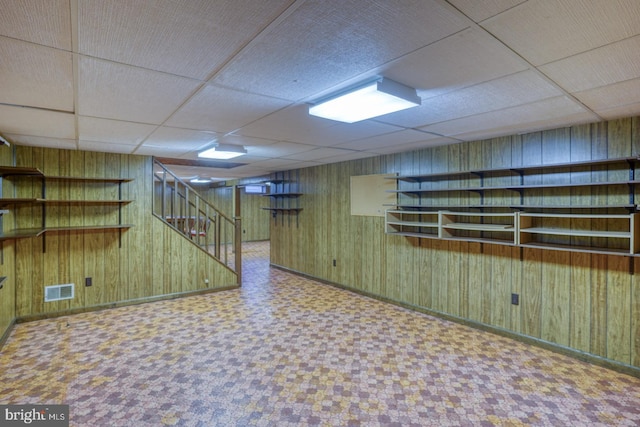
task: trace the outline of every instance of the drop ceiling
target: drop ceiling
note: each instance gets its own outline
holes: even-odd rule
[[[198,151],[217,141],[244,145],[249,154],[232,162],[244,165],[231,168],[175,166],[178,175],[225,179],[261,176],[274,172],[435,146],[624,117],[640,114],[640,0],[402,0],[216,0],[0,0],[0,133],[14,144],[153,156],[196,161]],[[416,88],[423,104],[419,107],[348,125],[307,115],[308,106],[317,99],[361,81],[383,76]]]

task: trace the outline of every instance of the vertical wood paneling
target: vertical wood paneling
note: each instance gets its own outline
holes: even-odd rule
[[[543,251],[537,249],[523,248],[523,285],[521,302],[523,315],[523,319],[522,330],[524,334],[538,338],[541,337],[542,290],[542,255]]]
[[[50,232],[41,237],[2,242],[3,261],[0,265],[0,274],[10,277],[0,294],[7,290],[16,296],[13,300],[0,298],[1,304],[0,327],[5,328],[14,317],[26,317],[161,295],[176,292],[202,289],[205,275],[209,276],[209,288],[234,285],[236,281],[234,274],[214,261],[202,259],[203,251],[183,238],[174,240],[170,233],[165,234],[167,227],[151,215],[151,159],[147,157],[26,147],[17,146],[16,151],[16,165],[39,168],[49,175],[84,177],[131,177],[134,181],[122,184],[123,198],[135,201],[122,208],[122,223],[132,223],[134,227],[122,233],[122,240],[118,231],[72,231]],[[48,225],[76,226],[114,223],[118,221],[118,207],[90,204],[71,203],[47,206],[46,215]],[[90,200],[115,199],[118,193],[117,184],[47,180],[46,187],[48,199]],[[7,229],[40,227],[42,217],[42,207],[11,208],[11,216],[17,220],[5,225]],[[42,185],[38,179],[20,178],[13,184],[4,185],[5,197],[41,197]],[[76,291],[74,300],[44,303],[44,286],[62,283],[76,283]],[[0,161],[6,165],[12,165],[11,157],[4,157],[0,152]],[[94,286],[84,287],[84,277],[92,277]],[[4,301],[11,301],[11,309],[4,312]]]
[[[488,245],[491,250],[491,256],[493,260],[491,276],[492,278],[491,282],[492,286],[491,291],[490,320],[491,324],[504,328],[509,327],[510,317],[511,285],[512,285],[511,266],[512,261],[511,256],[511,249],[509,246],[497,245]]]
[[[542,293],[543,295],[541,307],[541,338],[545,340],[563,345],[569,345],[569,313],[570,309],[569,262],[570,257],[568,252],[556,251],[543,251],[542,286]]]
[[[421,239],[417,262],[419,279],[417,285],[417,305],[424,307],[432,307],[432,284],[431,275],[434,268],[432,253],[433,239]]]
[[[570,347],[586,352],[590,351],[591,332],[590,325],[591,297],[591,254],[575,252],[571,254],[571,283],[570,291],[571,295],[570,300]]]
[[[621,119],[613,120],[609,122],[607,130],[608,130],[607,139],[607,158],[616,158],[630,156],[632,146],[631,142],[632,128],[632,118],[623,118]]]
[[[480,318],[480,322],[490,324],[492,314],[491,307],[493,296],[492,289],[493,291],[493,280],[492,273],[493,261],[491,257],[491,245],[485,244],[480,245],[482,254],[481,261],[483,265],[481,270],[483,287],[480,297],[481,297],[481,302],[482,310]]]
[[[84,233],[77,231],[69,232],[69,243],[68,250],[70,277],[72,282],[77,284],[75,291],[75,298],[70,303],[70,308],[88,307],[86,295],[88,287],[83,286],[82,279],[86,277],[85,260]],[[68,163],[66,165],[68,176],[79,177],[85,176],[84,152],[76,151],[65,151],[65,159]],[[69,206],[69,226],[80,226],[84,225],[84,210],[82,204],[73,204]],[[85,196],[84,186],[82,182],[70,182],[68,196],[70,200],[82,200]]]
[[[469,308],[468,301],[469,303],[469,273],[468,275],[469,267],[469,243],[465,242],[461,242],[461,246],[460,248],[462,253],[460,258],[459,271],[460,271],[459,276],[460,283],[459,288],[459,294],[457,297],[459,307],[458,311],[458,315],[463,318],[468,318]]]
[[[636,278],[628,273],[628,258],[475,243],[408,238],[384,235],[383,227],[368,219],[355,223],[335,200],[344,201],[347,192],[340,180],[348,181],[350,174],[385,173],[434,173],[457,170],[539,165],[626,156],[638,151],[638,117],[520,135],[425,149],[414,153],[382,156],[377,158],[381,167],[374,169],[361,161],[343,163],[337,170],[333,165],[306,169],[301,183],[313,188],[314,196],[306,197],[304,230],[314,239],[302,239],[295,229],[281,230],[288,238],[271,237],[273,251],[281,253],[278,264],[291,267],[299,265],[298,259],[313,251],[322,266],[302,272],[399,301],[413,300],[420,306],[568,346],[582,351],[638,365],[640,344],[636,284]],[[522,203],[526,205],[556,204],[581,205],[619,203],[619,196],[612,197],[612,190],[604,186],[595,188],[562,188],[528,191]],[[602,181],[624,171],[595,166],[590,168],[569,168],[525,175],[524,184],[560,183]],[[346,250],[340,253],[347,261],[360,263],[361,276],[338,275],[326,266],[340,246],[362,252],[352,257]],[[422,196],[422,200],[406,196],[405,201],[442,204],[471,203],[479,200],[477,195],[463,192],[452,192],[445,196]],[[454,188],[463,185],[478,185],[480,178],[422,183],[423,188],[435,187]],[[509,205],[520,201],[517,194],[506,192],[491,192],[489,201],[494,204]],[[520,176],[497,175],[486,178],[497,185],[519,182]],[[277,246],[288,241],[297,241],[297,253],[285,252]],[[588,228],[598,220],[578,219],[572,225]],[[511,293],[520,294],[520,305],[510,305]],[[627,265],[627,269],[613,268],[615,263]],[[349,227],[343,228],[335,223],[348,223]],[[350,241],[359,242],[356,248]]]
[[[432,249],[433,265],[434,267],[432,271],[432,308],[437,311],[446,312],[447,305],[446,301],[447,297],[447,286],[449,273],[448,262],[448,246],[449,242],[440,240],[433,240]]]
[[[42,262],[43,279],[42,286],[52,285],[70,282],[63,277],[63,272],[67,269],[64,265],[62,250],[65,246],[64,237],[64,233],[50,233],[45,240],[45,252],[43,253]],[[59,153],[53,150],[41,150],[42,154],[47,160],[41,159],[35,162],[38,166],[45,174],[56,175],[62,175],[60,168],[61,164],[60,160]],[[46,226],[59,226],[63,224],[64,208],[59,205],[46,205]],[[56,200],[61,199],[64,192],[64,183],[60,183],[53,185],[45,181],[46,191],[46,198]],[[44,303],[43,310],[49,312],[55,312],[63,310],[69,307],[69,301],[60,301],[54,302]]]
[[[0,289],[0,337],[2,337],[13,321],[16,316],[16,293],[15,262],[15,245],[14,241],[0,242],[1,259],[0,268],[0,276],[4,276],[7,278],[4,283],[2,289]]]
[[[93,286],[86,289],[85,297],[87,306],[95,306],[100,304],[105,301],[108,294],[107,284],[105,278],[105,261],[104,256],[101,251],[105,246],[104,232],[98,231],[84,234],[85,266],[85,277],[92,277],[93,282]],[[85,174],[90,177],[104,176],[104,153],[90,152],[92,153],[85,153],[84,159],[85,167]],[[84,208],[84,217],[93,224],[104,224],[104,220],[100,217],[103,212],[102,206],[86,205]],[[85,187],[84,199],[104,199],[104,190],[98,185],[94,184],[90,184]]]
[[[601,255],[593,255],[592,260],[592,264],[591,303],[591,353],[601,356],[606,357],[607,351],[607,281],[607,263],[608,257]]]
[[[628,259],[617,256],[608,256],[607,303],[607,358],[628,364],[631,360],[631,278],[628,272]]]
[[[522,273],[521,248],[511,248],[511,258],[512,260],[511,265],[512,271],[511,292],[521,296],[522,292]],[[521,334],[522,330],[522,312],[521,305],[510,305],[510,317],[508,329],[510,329]],[[508,296],[510,302],[510,295],[509,297]]]
[[[469,268],[467,272],[468,280],[468,292],[469,298],[467,303],[468,309],[468,318],[478,322],[482,321],[484,308],[482,294],[483,296],[484,274],[484,266],[482,250],[482,244],[474,242],[469,242],[469,260],[468,264]]]
[[[7,329],[12,323],[16,315],[15,270],[15,241],[8,241],[0,242],[0,276],[7,277],[0,292],[0,337],[2,337]],[[0,148],[0,164],[6,165],[11,163],[14,148],[4,146]],[[13,197],[13,184],[8,180],[2,179],[2,197]],[[2,219],[3,231],[8,231],[14,218],[12,212],[6,214],[2,214]]]
[[[639,274],[636,273],[632,278],[631,300],[631,365],[636,366],[640,366],[640,281]],[[636,272],[640,271],[640,259],[636,258],[634,260],[634,268]]]

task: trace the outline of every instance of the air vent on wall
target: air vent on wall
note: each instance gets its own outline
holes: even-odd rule
[[[49,302],[62,300],[73,299],[74,297],[74,283],[68,284],[45,286],[45,302]]]

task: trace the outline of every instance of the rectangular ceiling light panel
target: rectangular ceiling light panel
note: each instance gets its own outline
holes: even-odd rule
[[[225,160],[241,156],[247,154],[247,150],[243,147],[229,144],[218,144],[218,145],[209,149],[202,151],[198,153],[198,157],[204,158],[217,159]]]
[[[421,105],[421,99],[417,95],[415,89],[385,78],[380,81],[376,81],[322,101],[310,107],[309,114],[328,119],[349,123],[355,122],[399,111]]]

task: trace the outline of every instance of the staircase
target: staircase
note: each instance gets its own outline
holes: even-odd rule
[[[160,161],[153,159],[153,182],[154,187],[153,214],[193,243],[199,246],[222,264],[234,271],[238,277],[238,284],[241,284],[241,223],[238,197],[236,197],[234,217],[230,218],[204,199],[196,190],[169,170]]]

